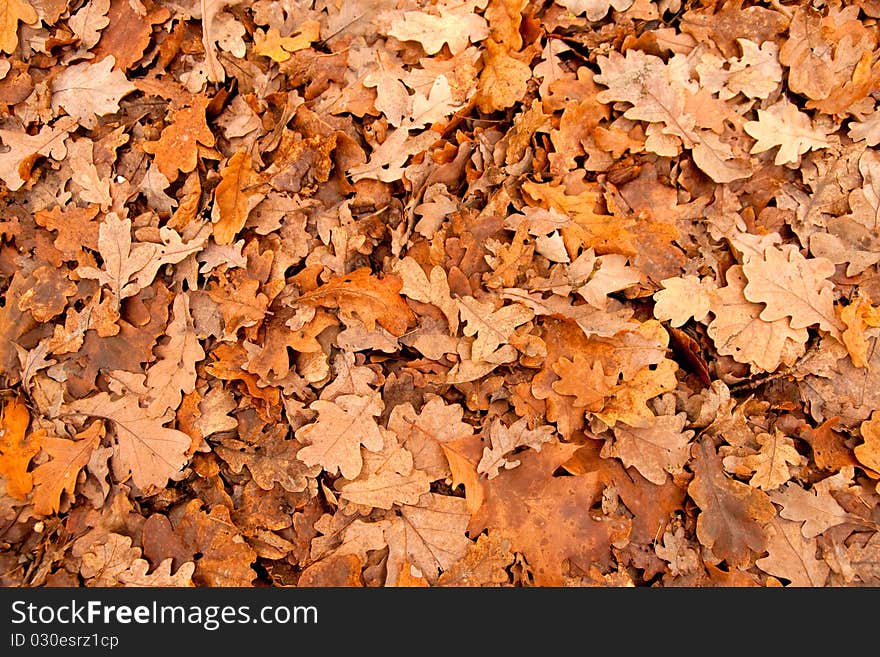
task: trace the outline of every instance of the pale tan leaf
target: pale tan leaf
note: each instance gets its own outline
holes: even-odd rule
[[[828,278],[835,273],[834,264],[823,258],[805,258],[794,245],[787,244],[780,247],[768,247],[761,258],[751,258],[743,266],[742,270],[748,282],[743,291],[745,298],[754,303],[764,303],[765,307],[759,315],[762,320],[770,322],[788,317],[792,329],[803,329],[815,324],[838,337],[842,326],[834,310],[834,285]]]
[[[477,465],[477,473],[486,475],[490,479],[496,477],[502,468],[511,469],[521,464],[519,460],[514,460],[512,453],[520,448],[529,447],[540,452],[542,444],[554,441],[555,428],[550,425],[542,425],[532,429],[528,429],[528,418],[523,417],[509,426],[505,425],[499,418],[494,418],[484,433],[491,446],[484,447],[482,458]]]
[[[719,354],[731,356],[737,361],[771,373],[781,364],[791,365],[797,357],[804,353],[808,334],[806,328],[793,329],[788,318],[784,317],[771,321],[761,319],[762,304],[749,302],[742,293],[747,282],[740,265],[734,265],[727,270],[727,285],[711,293],[710,309],[714,317],[706,330],[712,339]]]
[[[92,129],[97,126],[98,117],[118,112],[120,100],[137,89],[121,71],[114,69],[115,57],[111,55],[94,64],[86,62],[65,67],[52,81],[52,109],[57,112],[62,108],[85,128]]]
[[[748,121],[743,126],[744,131],[758,141],[751,148],[751,153],[761,153],[780,146],[773,163],[777,165],[798,164],[802,155],[810,150],[826,149],[834,143],[827,130],[813,124],[809,116],[803,113],[784,96],[780,101],[766,109],[758,109],[758,121]]]
[[[407,562],[416,565],[430,584],[436,583],[439,575],[463,557],[470,542],[465,533],[470,517],[463,498],[427,493],[414,505],[405,505],[400,508],[399,516],[394,517],[385,534],[389,549],[387,568],[389,575],[388,585],[395,585],[394,574],[399,573],[401,564]]]
[[[318,412],[318,420],[302,427],[297,433],[297,438],[306,445],[298,453],[297,457],[309,466],[320,465],[330,474],[340,473],[347,479],[354,479],[360,474],[363,464],[359,446],[375,452],[383,448],[383,437],[375,419],[383,410],[384,404],[379,396],[340,395],[332,401],[318,400],[310,404],[309,409]]]
[[[702,278],[692,275],[686,275],[681,277],[669,278],[660,281],[663,289],[656,292],[653,296],[655,302],[654,309],[655,318],[669,321],[671,326],[678,327],[693,319],[698,322],[702,322],[710,312],[711,293],[715,288],[714,282],[708,278]]]
[[[488,23],[483,17],[473,11],[476,7],[485,7],[486,0],[474,0],[463,2],[440,2],[433,9],[438,13],[431,13],[420,11],[406,11],[394,19],[388,32],[389,35],[404,41],[416,41],[421,44],[427,54],[435,55],[447,44],[453,56],[461,52],[472,42],[476,43],[486,38],[489,33]]]
[[[152,486],[163,487],[180,472],[189,459],[187,453],[191,443],[190,437],[181,431],[164,427],[174,417],[172,412],[153,414],[150,409],[141,408],[134,397],[122,397],[114,400],[109,393],[100,392],[90,397],[74,401],[66,406],[65,412],[110,420],[115,431],[113,463],[114,474],[121,480],[130,475],[134,484],[142,489]]]
[[[649,417],[632,426],[624,423],[618,423],[613,427],[614,441],[606,441],[601,453],[601,457],[618,457],[626,467],[634,467],[649,481],[658,485],[664,484],[668,477],[667,473],[675,475],[681,473],[690,456],[689,452],[690,442],[695,432],[691,430],[683,430],[688,418],[684,412],[676,415],[668,415]]]
[[[506,343],[510,338],[516,327],[532,319],[534,314],[529,308],[517,303],[511,304],[497,308],[491,301],[483,302],[468,295],[458,300],[460,315],[465,324],[463,331],[466,336],[476,336],[471,353],[471,359],[475,361],[485,360],[500,346]]]
[[[762,570],[773,576],[786,579],[791,587],[824,587],[830,572],[828,564],[817,557],[817,542],[815,538],[805,538],[801,533],[799,523],[776,518],[768,524],[768,539],[767,546],[768,556],[757,559],[755,563]]]

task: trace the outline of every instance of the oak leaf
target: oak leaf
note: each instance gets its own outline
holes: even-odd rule
[[[49,459],[35,468],[33,472],[35,488],[33,498],[34,512],[39,515],[50,515],[59,511],[61,507],[61,498],[65,491],[72,497],[81,471],[88,463],[93,453],[98,447],[104,435],[104,430],[100,422],[95,422],[78,434],[76,440],[69,440],[53,436],[44,436],[40,444]]]
[[[617,11],[624,11],[630,8],[633,4],[635,0],[555,0],[557,4],[561,5],[576,15],[585,14],[590,21],[598,21],[605,17],[612,8]]]
[[[120,480],[130,475],[134,484],[142,489],[152,486],[163,487],[182,470],[188,459],[187,454],[191,440],[185,433],[163,426],[170,421],[173,415],[170,411],[155,414],[149,409],[140,407],[135,397],[128,396],[115,399],[108,393],[102,392],[90,397],[74,401],[66,406],[66,413],[110,420],[115,430],[113,464],[113,471]]]
[[[467,295],[458,300],[459,312],[464,325],[463,332],[466,336],[476,336],[471,351],[471,359],[476,361],[484,360],[509,340],[516,327],[532,319],[534,314],[529,308],[517,303],[498,307],[490,301],[484,302]]]
[[[162,265],[177,263],[202,249],[207,235],[183,243],[179,234],[171,228],[163,227],[158,230],[163,243],[141,242],[132,243],[131,231],[132,221],[127,218],[120,218],[114,213],[109,213],[100,226],[98,242],[98,247],[104,262],[104,269],[81,265],[76,271],[79,276],[96,280],[110,289],[112,301],[117,305],[124,299],[132,296],[151,284]]]
[[[830,493],[840,485],[839,480],[845,472],[852,476],[853,467],[844,467],[838,474],[815,483],[808,489],[789,481],[785,486],[772,492],[771,500],[782,507],[779,514],[782,518],[801,522],[801,532],[805,538],[814,538],[832,527],[849,522],[860,524],[861,519],[847,512]]]
[[[389,550],[387,565],[389,577],[385,585],[394,585],[396,581],[395,573],[399,573],[404,562],[409,562],[417,567],[430,584],[435,584],[440,574],[449,568],[464,555],[470,542],[466,534],[469,518],[463,498],[427,493],[420,498],[417,504],[400,506],[399,515],[394,517],[385,532],[385,537]]]
[[[755,563],[760,569],[774,576],[786,579],[792,587],[824,587],[831,569],[826,562],[817,558],[817,540],[813,538],[805,538],[801,533],[799,523],[776,518],[767,525],[768,535],[767,546],[768,556],[757,559]]]
[[[839,309],[840,320],[846,327],[841,336],[843,342],[846,346],[853,364],[857,368],[867,367],[868,361],[868,341],[866,335],[868,327],[880,327],[880,307],[871,305],[870,300],[858,292],[848,305]]]
[[[118,574],[117,579],[120,584],[126,587],[169,587],[178,588],[195,586],[192,579],[196,566],[195,562],[189,561],[181,564],[172,575],[172,558],[167,558],[161,561],[151,572],[149,562],[144,559],[135,559],[126,570]]]
[[[222,245],[232,244],[246,222],[252,206],[251,198],[256,194],[251,188],[254,178],[251,156],[247,151],[237,151],[228,161],[220,173],[222,179],[215,189],[215,201],[212,209],[213,235],[216,243]]]
[[[689,275],[680,277],[670,278],[659,281],[664,288],[654,293],[653,297],[655,301],[654,315],[657,319],[669,321],[671,326],[677,327],[681,326],[691,319],[701,323],[709,313],[711,302],[711,292],[715,287],[710,279]]]
[[[522,99],[526,92],[528,82],[532,74],[531,68],[527,64],[511,55],[507,46],[498,43],[489,38],[486,42],[486,50],[484,54],[484,66],[479,79],[476,98],[476,104],[480,111],[488,114],[500,110],[509,108]]]
[[[107,14],[110,8],[110,0],[94,0],[85,5],[68,19],[68,25],[79,38],[82,46],[86,49],[90,49],[97,44],[101,37],[101,30],[109,25],[110,20]]]
[[[251,586],[258,575],[251,566],[257,559],[256,553],[243,538],[230,517],[229,508],[221,504],[216,505],[205,511],[201,500],[193,499],[172,512],[173,534],[182,543],[184,562],[193,561],[196,554],[200,554],[193,577],[193,582],[198,586],[221,587],[234,587]],[[160,559],[150,558],[154,563],[163,561],[168,555],[162,555]]]
[[[0,8],[0,52],[12,54],[18,46],[18,22],[30,25],[35,24],[38,20],[38,14],[30,3],[26,0],[7,0]]]
[[[150,391],[148,396],[150,407],[161,413],[170,408],[175,410],[179,406],[183,395],[191,393],[195,388],[197,378],[196,365],[205,358],[205,353],[196,335],[190,311],[189,294],[181,292],[175,297],[172,308],[173,316],[166,329],[166,334],[169,338],[168,342],[157,347],[156,352],[159,360],[147,369],[145,384]]]
[[[754,553],[760,553],[766,549],[767,542],[766,523],[776,515],[776,510],[766,493],[730,478],[724,473],[721,460],[709,438],[702,438],[693,448],[693,465],[695,476],[688,486],[688,493],[701,510],[697,520],[696,531],[698,539],[716,557],[735,567],[745,567],[750,564]]]
[[[15,499],[24,500],[33,487],[33,478],[28,469],[31,460],[40,450],[42,441],[47,439],[38,432],[26,433],[31,419],[25,402],[16,398],[5,403],[0,414],[0,473],[5,481],[6,493]]]
[[[396,504],[417,504],[422,495],[429,492],[431,479],[427,473],[414,467],[414,458],[412,453],[401,445],[396,434],[391,431],[383,430],[384,445],[380,452],[365,452],[363,468],[356,479],[343,483],[340,487],[340,497],[356,504],[377,508],[390,509]]]
[[[361,444],[370,451],[377,452],[383,448],[384,440],[375,418],[383,411],[384,404],[378,395],[362,396],[345,394],[338,396],[332,401],[318,399],[309,405],[310,409],[319,413],[317,421],[303,426],[297,433],[297,437],[305,446],[297,453],[297,458],[309,466],[321,465],[329,474],[341,473],[346,479],[355,479],[361,472],[363,461],[360,450]]]
[[[68,134],[76,125],[76,120],[71,117],[62,117],[56,121],[54,126],[43,125],[37,134],[31,135],[24,131],[0,129],[0,142],[10,148],[6,153],[0,153],[0,177],[11,191],[16,191],[26,183],[37,160],[41,155],[59,161],[67,156],[66,141]]]
[[[97,126],[98,117],[118,112],[121,99],[137,89],[128,79],[122,71],[114,70],[115,58],[111,55],[94,64],[86,62],[66,67],[52,82],[52,108],[56,111],[62,108],[85,128],[92,129]]]
[[[569,568],[584,568],[589,564],[602,564],[610,561],[611,539],[615,526],[615,521],[594,518],[589,510],[601,496],[603,487],[596,472],[571,476],[552,476],[572,455],[578,446],[564,443],[552,443],[543,446],[540,452],[529,451],[518,468],[503,471],[485,485],[485,501],[468,526],[472,534],[489,527],[511,538],[511,550],[522,553],[534,573],[535,586],[561,586]]]
[[[408,127],[400,127],[389,133],[381,144],[372,151],[368,162],[350,167],[347,171],[354,183],[362,179],[374,179],[388,183],[400,180],[405,172],[405,165],[410,157],[426,151],[438,138],[437,133],[429,130],[413,135]]]
[[[860,425],[860,432],[863,442],[855,447],[853,451],[859,462],[876,473],[880,473],[880,411],[873,411],[871,418]]]
[[[390,274],[380,279],[372,275],[369,267],[362,267],[346,275],[336,277],[318,288],[299,297],[296,302],[331,308],[338,308],[341,315],[349,318],[356,314],[364,323],[368,330],[372,330],[377,323],[395,336],[403,335],[414,319],[414,315],[400,294],[402,282],[398,275]]]
[[[200,144],[210,147],[215,145],[215,138],[206,121],[206,110],[210,100],[206,96],[196,95],[189,106],[172,113],[171,123],[162,130],[159,140],[144,142],[142,147],[145,152],[155,156],[155,163],[159,170],[169,183],[177,179],[179,170],[185,173],[193,172],[197,164]]]
[[[731,472],[752,474],[748,484],[754,487],[766,491],[775,489],[790,480],[792,476],[790,465],[794,466],[802,464],[803,459],[795,447],[792,439],[775,428],[773,433],[760,433],[755,438],[760,446],[759,451],[755,454],[743,456],[728,456],[723,459],[724,468]]]
[[[484,447],[482,458],[477,466],[477,473],[486,475],[490,479],[497,477],[501,469],[511,469],[519,465],[521,461],[513,459],[514,453],[519,454],[522,448],[529,447],[539,452],[543,445],[554,441],[554,428],[549,425],[542,425],[530,430],[528,426],[529,419],[524,417],[518,420],[509,426],[505,425],[499,418],[494,418],[484,432],[490,446]]]
[[[463,421],[464,409],[458,404],[449,404],[437,395],[427,394],[425,402],[418,413],[409,402],[396,405],[392,410],[388,418],[387,427],[399,437],[401,443],[412,455],[414,466],[428,474],[432,481],[446,477],[451,472],[443,448],[445,444],[475,435],[473,426]]]
[[[278,28],[270,27],[264,32],[258,30],[254,35],[254,52],[259,55],[269,57],[274,61],[280,63],[289,60],[292,53],[307,48],[320,37],[320,22],[312,20],[305,20],[291,36],[282,37]]]
[[[788,316],[769,321],[762,318],[763,304],[750,302],[743,294],[747,281],[741,265],[733,265],[726,271],[727,285],[712,292],[710,296],[710,309],[714,317],[708,324],[707,331],[719,354],[730,356],[737,361],[771,373],[781,364],[791,365],[797,357],[803,354],[808,336],[806,328],[792,328]]]
[[[505,584],[509,577],[506,569],[514,562],[514,555],[511,549],[511,541],[496,530],[491,529],[485,534],[479,535],[474,543],[468,546],[468,550],[462,558],[441,574],[438,582],[438,586],[473,587],[497,586]]]
[[[87,586],[98,587],[111,587],[117,585],[119,575],[129,569],[135,560],[141,556],[141,549],[133,546],[131,537],[112,532],[107,535],[101,542],[93,544],[82,556],[80,568],[80,573],[85,580]]]
[[[681,473],[690,456],[689,451],[690,441],[694,434],[693,430],[684,430],[687,419],[685,412],[674,415],[668,415],[649,417],[634,425],[619,422],[613,427],[614,441],[607,441],[600,454],[604,457],[618,457],[626,467],[633,467],[654,484],[661,485],[667,480],[667,473],[674,475]]]
[[[775,165],[798,164],[802,155],[810,150],[822,149],[831,146],[833,142],[829,139],[827,131],[813,125],[809,116],[799,111],[795,105],[784,97],[779,102],[765,109],[758,109],[758,120],[746,122],[743,126],[744,131],[757,140],[750,150],[753,154],[767,151],[780,146],[774,160]]]
[[[601,411],[605,404],[605,400],[611,396],[614,387],[617,382],[617,375],[605,375],[602,363],[598,361],[589,362],[582,354],[576,354],[573,360],[563,357],[556,361],[552,366],[553,371],[559,376],[559,380],[552,382],[552,388],[557,394],[575,397],[574,406],[580,407],[589,412]]]
[[[836,335],[842,327],[835,313],[833,303],[834,295],[832,282],[827,279],[835,273],[834,264],[823,258],[805,258],[794,245],[784,245],[780,247],[767,247],[760,258],[750,258],[743,266],[743,272],[748,281],[743,291],[744,296],[751,302],[766,304],[760,315],[761,320],[773,321],[788,317],[792,329],[802,329],[817,324],[822,329]]]
[[[462,52],[470,42],[476,43],[486,38],[489,33],[488,23],[483,17],[475,13],[473,9],[485,7],[487,0],[469,0],[465,2],[453,2],[443,0],[434,7],[436,14],[420,11],[406,11],[392,22],[387,34],[403,41],[416,41],[421,44],[427,54],[435,56],[447,44],[452,55]]]
[[[302,492],[312,485],[322,469],[318,466],[308,466],[297,457],[303,446],[297,441],[285,439],[286,428],[280,427],[278,431],[265,431],[257,439],[247,443],[234,438],[224,438],[221,443],[214,447],[214,451],[229,464],[233,472],[241,473],[245,467],[257,485],[263,490],[271,491],[277,482],[285,490],[291,492]]]
[[[476,513],[482,505],[484,498],[483,478],[477,472],[477,465],[480,460],[483,447],[482,443],[478,436],[474,435],[454,439],[440,445],[449,464],[451,484],[455,489],[460,485],[464,486],[467,512],[472,515]]]
[[[408,255],[395,263],[395,272],[400,276],[403,283],[400,293],[409,298],[424,303],[429,303],[440,309],[447,321],[449,332],[453,335],[457,333],[459,322],[459,307],[451,296],[447,275],[442,267],[435,266],[430,269],[430,279],[415,259]]]

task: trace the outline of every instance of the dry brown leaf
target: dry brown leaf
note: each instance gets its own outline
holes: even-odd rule
[[[457,300],[461,318],[464,323],[463,332],[465,336],[475,336],[471,351],[471,359],[477,361],[486,359],[510,339],[516,327],[530,320],[534,315],[532,311],[523,305],[515,303],[498,307],[490,301],[482,302],[468,295]]]
[[[482,458],[477,465],[477,473],[486,475],[488,479],[492,479],[498,475],[501,469],[512,469],[520,464],[520,460],[513,460],[513,453],[520,454],[522,448],[528,447],[540,452],[543,445],[554,441],[554,427],[547,425],[539,426],[533,429],[528,428],[528,418],[521,418],[509,426],[505,425],[500,419],[495,418],[484,431],[486,437],[491,446],[484,447]]]
[[[340,395],[332,401],[316,400],[308,407],[319,414],[317,421],[304,426],[296,433],[297,437],[305,446],[297,453],[297,458],[310,466],[319,465],[330,474],[340,473],[347,479],[355,479],[361,472],[363,461],[360,451],[361,444],[370,451],[377,452],[383,448],[383,437],[375,419],[383,410],[384,404],[379,396],[374,394],[369,396],[349,395]]]
[[[85,128],[90,129],[96,127],[99,117],[117,112],[122,98],[137,90],[121,71],[114,70],[115,58],[111,55],[94,64],[86,62],[70,66],[52,80],[52,108],[57,111],[62,108]]]
[[[661,486],[667,479],[667,473],[673,475],[681,474],[689,457],[690,441],[694,434],[693,430],[683,430],[687,420],[686,414],[680,413],[676,415],[666,415],[647,418],[635,425],[619,423],[613,427],[614,441],[607,441],[600,454],[605,458],[614,457],[619,458],[626,467],[635,467],[648,481]]]
[[[498,43],[492,39],[487,39],[482,69],[477,89],[476,104],[482,113],[490,113],[509,108],[522,99],[526,92],[528,82],[532,74],[531,68],[525,63],[511,54],[508,46]]]
[[[155,156],[155,163],[159,170],[169,183],[177,179],[179,171],[190,173],[195,169],[198,161],[199,144],[210,147],[215,144],[215,138],[207,124],[205,112],[210,101],[206,96],[198,95],[193,97],[191,105],[173,113],[170,119],[171,123],[165,127],[157,141],[145,141],[142,146],[144,151]]]
[[[465,501],[461,498],[427,493],[416,504],[400,506],[399,515],[394,517],[384,534],[389,548],[387,567],[389,575],[386,585],[395,585],[394,573],[400,573],[403,562],[408,562],[416,566],[429,583],[435,584],[440,574],[462,558],[470,542],[465,533],[469,519]]]
[[[789,482],[783,487],[771,493],[771,500],[782,507],[779,513],[780,517],[802,523],[801,532],[805,538],[814,538],[832,527],[849,522],[860,522],[859,518],[845,511],[830,493],[839,483],[834,479],[837,475],[816,483],[808,490],[795,483]],[[852,472],[852,467],[840,470]]]
[[[80,277],[94,279],[110,289],[112,301],[118,305],[123,299],[135,295],[143,288],[151,284],[162,266],[179,262],[188,256],[199,251],[203,247],[206,235],[184,243],[179,234],[171,228],[163,227],[159,232],[163,243],[141,242],[132,242],[131,231],[132,223],[130,219],[118,217],[115,213],[109,213],[100,226],[98,244],[104,263],[103,269],[87,266],[78,267],[77,273]]]
[[[152,409],[138,407],[136,398],[129,396],[115,399],[108,393],[102,392],[87,398],[74,401],[66,406],[66,413],[110,420],[114,429],[114,454],[112,460],[114,474],[119,480],[123,480],[130,475],[133,483],[142,489],[152,486],[164,487],[168,481],[178,475],[188,460],[187,453],[191,442],[189,436],[178,430],[165,427],[173,415],[171,412],[154,414]]]
[[[700,541],[719,560],[726,560],[729,565],[737,567],[747,567],[756,555],[766,549],[767,542],[766,523],[777,514],[768,494],[725,476],[721,461],[710,439],[704,438],[694,445],[695,459],[693,464],[696,475],[688,486],[688,492],[701,511],[697,519],[696,534]]]
[[[880,411],[873,411],[871,418],[860,425],[860,432],[863,442],[855,447],[853,451],[859,462],[876,473],[880,473]]]
[[[245,151],[238,151],[230,158],[221,172],[222,179],[215,189],[215,201],[212,209],[213,233],[215,243],[223,245],[232,244],[246,222],[252,206],[251,199],[255,192],[251,189],[254,179],[254,175],[250,154]]]
[[[403,283],[397,275],[386,275],[383,279],[373,276],[369,268],[363,267],[346,275],[335,278],[313,291],[299,297],[296,302],[306,304],[338,309],[342,316],[349,318],[356,314],[364,323],[368,330],[372,330],[377,323],[395,336],[401,336],[413,322],[414,315],[400,295]]]
[[[38,14],[30,3],[25,0],[7,0],[0,9],[0,52],[12,54],[18,46],[18,26],[19,22],[29,25],[36,23],[38,19]]]
[[[760,258],[751,258],[743,266],[743,273],[748,281],[742,293],[750,302],[766,304],[760,315],[761,320],[772,322],[787,317],[793,329],[803,329],[815,324],[826,331],[837,335],[842,327],[834,311],[833,300],[833,285],[828,279],[836,270],[831,262],[822,258],[805,258],[793,244],[780,247],[767,247]]]
[[[737,361],[770,372],[775,371],[781,364],[792,365],[797,357],[804,353],[808,334],[806,328],[793,329],[787,316],[770,321],[760,318],[764,307],[759,303],[753,303],[743,295],[747,282],[741,265],[734,265],[727,270],[727,285],[711,293],[710,309],[714,317],[709,324],[707,330],[719,354],[731,356]]]
[[[775,428],[774,433],[760,433],[754,438],[761,447],[757,453],[744,456],[728,456],[723,459],[724,466],[728,471],[747,476],[750,475],[749,484],[754,487],[766,491],[777,489],[792,478],[791,466],[797,466],[801,464],[803,459],[795,447],[793,440]]]
[[[777,518],[768,523],[768,537],[767,546],[768,556],[757,559],[756,564],[760,569],[772,575],[787,579],[791,587],[824,587],[830,571],[828,564],[817,558],[817,542],[815,538],[804,538],[798,523]]]
[[[610,538],[617,528],[613,519],[596,519],[583,509],[589,509],[601,495],[602,486],[596,473],[557,477],[552,476],[555,470],[571,457],[578,446],[557,443],[544,446],[540,452],[530,452],[519,467],[504,471],[486,485],[486,499],[470,524],[470,530],[477,533],[488,526],[511,538],[511,550],[521,552],[533,570],[535,586],[561,586],[568,568],[576,569],[590,563],[599,564],[610,561]]]
[[[810,151],[829,147],[833,143],[828,136],[828,132],[813,125],[809,116],[799,111],[796,106],[785,97],[777,103],[767,108],[758,110],[758,120],[746,122],[743,126],[744,130],[757,141],[751,148],[750,153],[761,153],[780,146],[774,160],[775,165],[798,164],[802,155]]]
[[[33,496],[34,513],[44,516],[58,512],[61,508],[61,497],[66,492],[73,497],[80,472],[89,461],[93,453],[98,447],[104,435],[104,430],[100,422],[95,422],[86,429],[78,434],[76,440],[69,440],[53,436],[43,436],[40,447],[49,459],[35,468],[33,472],[35,490]]]

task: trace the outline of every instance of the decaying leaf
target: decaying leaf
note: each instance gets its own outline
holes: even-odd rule
[[[842,587],[880,584],[880,113],[879,2],[528,0],[256,0],[0,0],[0,585],[116,587]]]

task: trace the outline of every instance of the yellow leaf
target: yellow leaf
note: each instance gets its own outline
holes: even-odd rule
[[[29,25],[37,22],[38,16],[33,7],[25,0],[3,0],[0,4],[0,51],[11,54],[17,48],[18,42],[17,30],[19,21]]]
[[[320,25],[318,21],[311,20],[303,23],[299,30],[294,36],[282,37],[278,29],[273,27],[269,28],[265,33],[256,32],[254,38],[254,52],[259,55],[266,56],[279,63],[287,61],[292,53],[307,48],[320,37]]]

